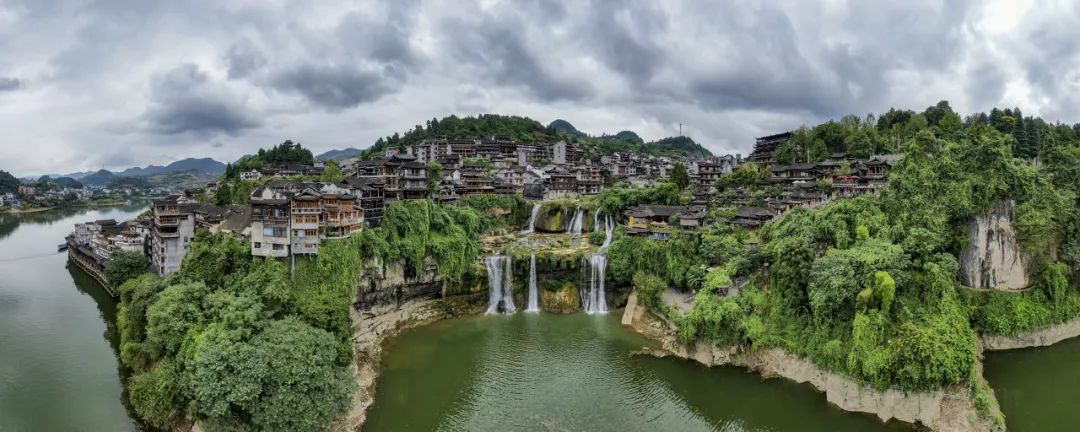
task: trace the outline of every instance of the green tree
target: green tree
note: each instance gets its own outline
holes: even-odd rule
[[[336,161],[331,160],[327,162],[319,181],[331,183],[337,183],[342,181],[344,177]]]
[[[428,163],[427,176],[427,184],[429,193],[433,193],[437,192],[439,184],[443,176],[443,166],[438,162],[433,160]]]
[[[106,267],[105,274],[106,278],[113,287],[119,287],[129,280],[133,279],[150,270],[149,263],[141,252],[120,250],[112,253],[109,261]]]
[[[669,181],[673,183],[681,190],[685,190],[690,184],[690,178],[686,167],[681,163],[676,163],[673,168],[669,176]]]
[[[349,408],[352,394],[356,389],[355,381],[346,369],[336,366],[341,363],[337,357],[337,342],[330,333],[314,328],[294,319],[277,320],[252,342],[253,357],[269,371],[273,371],[258,381],[262,389],[255,404],[250,409],[252,424],[260,430],[291,431],[311,431],[326,430],[331,421],[337,418]]]

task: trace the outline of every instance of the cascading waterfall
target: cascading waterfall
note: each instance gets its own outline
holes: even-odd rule
[[[583,211],[579,206],[575,212],[574,216],[570,223],[568,230],[570,234],[574,234],[578,235],[582,234],[582,225]]]
[[[536,256],[535,251],[531,254],[530,261],[530,270],[527,307],[526,312],[534,312],[532,313],[540,312],[539,296],[538,294],[536,272]]]
[[[514,313],[516,310],[513,299],[512,286],[512,263],[509,256],[497,255],[484,258],[488,274],[489,286],[489,305],[486,312],[488,314],[507,313],[507,314]]]
[[[605,295],[605,278],[607,262],[606,256],[600,253],[587,255],[583,257],[583,268],[587,269],[589,280],[589,287],[588,291],[581,294],[582,308],[587,314],[608,313]]]
[[[599,249],[600,252],[604,252],[609,247],[612,240],[614,227],[614,220],[609,216],[605,216],[605,223],[604,227],[605,231],[605,238],[602,244]]]
[[[530,217],[528,223],[528,228],[521,233],[523,234],[534,233],[535,221],[541,206],[539,203],[535,203],[532,208]]]
[[[599,209],[597,209],[593,211],[594,220],[593,225],[593,231],[597,232],[600,230],[599,221],[599,217],[600,213]]]

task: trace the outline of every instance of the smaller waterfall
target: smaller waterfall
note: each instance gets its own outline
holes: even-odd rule
[[[489,305],[486,312],[488,314],[506,313],[508,314],[513,313],[517,310],[514,304],[512,289],[512,263],[509,256],[503,256],[498,255],[486,257],[485,262],[488,274],[489,286]]]
[[[614,223],[613,219],[608,215],[605,219],[605,223],[604,227],[605,233],[605,238],[602,244],[599,249],[600,252],[604,252],[609,247],[612,240],[613,233],[614,227]]]
[[[594,220],[593,225],[593,231],[595,232],[599,232],[601,228],[600,229],[599,220],[599,216],[600,212],[598,208],[593,211]]]
[[[586,269],[589,280],[589,291],[581,293],[582,308],[587,314],[608,313],[605,294],[605,276],[607,263],[607,259],[605,255],[598,253],[588,255],[583,257],[583,268]]]
[[[536,256],[535,251],[531,254],[530,261],[530,270],[528,294],[527,307],[526,312],[534,312],[532,313],[540,312],[539,296],[537,287],[536,268]]]
[[[583,211],[579,206],[575,211],[575,213],[572,219],[568,228],[568,233],[578,235],[582,234],[582,225]]]
[[[534,233],[535,221],[541,206],[539,203],[534,203],[532,208],[530,217],[528,223],[527,229],[521,232],[523,234]]]

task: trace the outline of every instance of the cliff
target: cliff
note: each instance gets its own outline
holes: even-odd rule
[[[845,411],[871,413],[886,422],[893,419],[912,424],[920,424],[934,431],[962,432],[989,431],[996,429],[992,421],[981,416],[969,396],[968,389],[963,386],[952,386],[935,391],[916,392],[891,389],[880,390],[861,384],[841,375],[823,369],[807,360],[778,348],[751,350],[738,346],[722,346],[701,342],[690,345],[679,343],[671,326],[650,313],[637,308],[627,308],[628,317],[624,316],[624,322],[640,333],[662,343],[663,350],[643,350],[636,353],[661,357],[672,356],[695,361],[708,367],[728,365],[741,366],[758,373],[764,378],[782,377],[799,383],[805,383],[824,393],[828,402]]]
[[[984,335],[980,336],[981,347],[987,351],[1004,350],[1048,346],[1064,340],[1080,336],[1080,317],[1066,322],[1041,329],[1023,332],[1013,335]]]
[[[1014,207],[1015,203],[1009,199],[996,202],[987,214],[975,216],[969,223],[967,230],[969,243],[959,257],[961,272],[961,282],[970,287],[984,289],[1019,290],[1029,286],[1028,267],[1029,259],[1020,246],[1013,221]]]

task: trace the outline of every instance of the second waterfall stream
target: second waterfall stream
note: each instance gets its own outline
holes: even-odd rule
[[[528,293],[526,312],[531,312],[535,313],[540,311],[539,295],[537,287],[536,268],[536,256],[535,251],[531,254],[530,261],[530,269]]]

